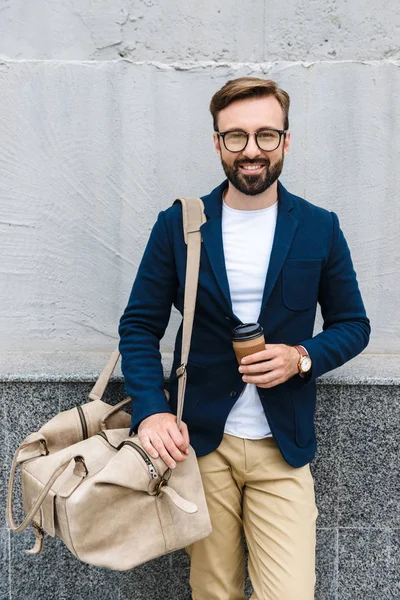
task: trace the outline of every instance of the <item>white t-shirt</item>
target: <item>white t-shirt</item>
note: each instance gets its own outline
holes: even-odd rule
[[[244,323],[257,322],[261,308],[261,304],[274,236],[278,209],[278,202],[268,208],[259,210],[238,210],[227,206],[224,201],[222,215],[222,230],[225,261],[233,309],[234,314]],[[256,388],[255,384],[247,384],[228,416],[225,426],[225,433],[243,438],[258,439],[272,435],[271,431]]]

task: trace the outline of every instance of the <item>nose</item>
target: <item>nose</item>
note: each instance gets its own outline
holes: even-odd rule
[[[247,145],[243,152],[243,155],[250,159],[253,159],[260,155],[260,150],[256,142],[256,137],[254,133],[250,133],[249,136]]]

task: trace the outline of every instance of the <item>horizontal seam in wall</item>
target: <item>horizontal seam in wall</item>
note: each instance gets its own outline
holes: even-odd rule
[[[150,66],[165,70],[173,70],[182,71],[200,68],[208,68],[223,67],[240,69],[246,67],[257,71],[270,70],[275,67],[288,68],[295,66],[301,66],[308,68],[317,65],[334,65],[357,64],[376,66],[387,65],[400,66],[400,60],[394,59],[358,59],[334,60],[292,61],[251,62],[207,61],[201,61],[183,60],[171,62],[151,61],[135,61],[125,57],[113,60],[67,59],[19,59],[9,58],[3,55],[0,59],[0,64],[37,63],[42,63],[91,65],[95,65],[111,63],[127,63],[137,66]]]

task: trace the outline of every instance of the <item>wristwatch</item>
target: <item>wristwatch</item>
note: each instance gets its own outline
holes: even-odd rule
[[[298,351],[299,355],[298,365],[298,371],[301,376],[307,374],[311,369],[312,365],[312,361],[306,349],[302,346],[297,345],[293,347]]]

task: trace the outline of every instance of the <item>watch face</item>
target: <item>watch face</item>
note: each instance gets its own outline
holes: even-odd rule
[[[311,369],[312,363],[310,357],[306,356],[301,359],[301,368],[302,372],[307,372]]]

